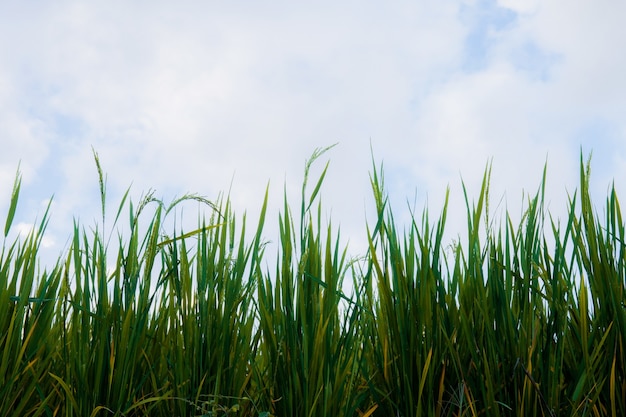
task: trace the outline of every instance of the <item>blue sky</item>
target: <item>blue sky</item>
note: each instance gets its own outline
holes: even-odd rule
[[[465,217],[461,177],[472,197],[477,195],[485,165],[492,160],[492,206],[508,207],[514,216],[521,212],[523,192],[536,192],[546,160],[548,164],[547,197],[550,211],[561,216],[568,196],[577,186],[579,156],[593,151],[592,184],[599,210],[613,179],[619,195],[626,195],[626,56],[616,45],[626,37],[625,5],[606,1],[399,1],[383,3],[367,1],[271,2],[121,2],[91,3],[68,1],[42,3],[18,2],[0,5],[0,215],[6,212],[15,173],[19,163],[24,180],[15,230],[24,230],[42,214],[49,198],[54,195],[45,251],[51,260],[65,251],[74,216],[89,228],[99,219],[98,182],[91,149],[98,151],[107,178],[110,214],[129,185],[134,202],[150,189],[167,202],[190,191],[212,199],[229,192],[237,214],[247,211],[251,223],[258,213],[266,185],[270,183],[270,208],[266,238],[277,240],[275,222],[285,188],[294,208],[298,205],[304,162],[314,149],[337,143],[316,168],[330,158],[331,164],[322,194],[325,212],[356,254],[364,248],[366,220],[374,213],[369,187],[372,148],[377,162],[384,164],[387,188],[399,222],[409,221],[408,202],[419,213],[426,204],[433,219],[440,210],[447,185],[451,191],[448,230],[451,238],[464,230]],[[196,205],[185,207],[191,228],[196,223]]]

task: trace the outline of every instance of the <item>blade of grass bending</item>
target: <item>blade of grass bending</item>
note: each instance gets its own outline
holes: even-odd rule
[[[301,218],[304,218],[304,216],[309,210],[318,193],[328,168],[330,162],[327,162],[313,192],[310,197],[307,206],[306,203],[306,190],[310,169],[315,160],[334,147],[336,143],[325,148],[317,148],[306,162],[302,188],[301,213]],[[301,221],[300,237],[304,236],[304,231],[305,223]]]
[[[342,299],[351,304],[362,309],[366,309],[362,305],[350,298],[345,295],[342,291],[338,290],[334,290],[334,294],[335,294]],[[326,290],[330,290],[329,289],[328,285],[320,279],[307,272],[303,272],[305,277],[312,280],[320,286]]]
[[[62,391],[65,393],[66,399],[70,402],[74,409],[75,410],[80,410],[80,408],[72,391],[68,385],[63,379],[56,375],[52,373],[49,373],[50,377],[54,379],[61,387]]]
[[[156,247],[162,247],[169,244],[173,243],[179,240],[185,239],[203,232],[205,232],[211,229],[217,228],[225,225],[223,222],[218,224],[206,226],[190,232],[185,233],[181,235],[158,243]]]

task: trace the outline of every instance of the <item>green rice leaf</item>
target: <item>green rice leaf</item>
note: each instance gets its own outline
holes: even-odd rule
[[[5,239],[7,237],[12,224],[14,218],[20,191],[21,183],[21,176],[18,167],[18,172],[17,172],[13,187],[9,209],[6,220],[5,224],[4,235]]]

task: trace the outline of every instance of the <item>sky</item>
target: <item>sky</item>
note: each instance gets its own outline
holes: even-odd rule
[[[440,214],[447,187],[451,190],[446,235],[452,240],[467,228],[462,180],[471,199],[477,199],[484,170],[491,163],[491,211],[508,209],[514,220],[521,215],[525,193],[536,193],[547,163],[546,203],[551,214],[559,218],[565,211],[568,196],[577,188],[580,157],[592,156],[592,190],[599,215],[613,180],[619,196],[626,195],[626,55],[618,46],[626,36],[626,3],[576,0],[461,0],[268,2],[232,1],[134,1],[86,2],[61,0],[57,2],[3,2],[0,9],[0,218],[5,218],[17,169],[22,174],[22,188],[13,233],[24,232],[41,217],[52,197],[51,215],[42,250],[43,261],[65,254],[75,218],[87,229],[101,222],[98,177],[93,155],[96,150],[107,179],[107,209],[110,223],[127,188],[135,205],[149,189],[166,202],[191,192],[213,200],[228,194],[238,218],[246,212],[249,230],[255,226],[266,189],[269,185],[269,206],[264,238],[272,245],[278,240],[277,218],[285,194],[297,215],[305,161],[317,149],[337,144],[317,161],[310,176],[313,184],[328,160],[329,168],[321,193],[324,222],[331,221],[354,256],[365,251],[366,224],[373,225],[374,205],[368,175],[382,164],[389,200],[399,225],[410,224],[411,215],[428,208],[431,222]],[[189,230],[197,224],[199,205],[190,202],[173,215]]]

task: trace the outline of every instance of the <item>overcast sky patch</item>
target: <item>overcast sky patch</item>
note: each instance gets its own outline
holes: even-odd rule
[[[376,163],[384,163],[388,190],[400,221],[409,221],[411,205],[419,212],[428,203],[432,219],[440,211],[447,186],[451,188],[450,230],[454,233],[465,226],[461,178],[475,197],[487,163],[493,162],[493,198],[514,211],[521,210],[523,191],[536,192],[544,164],[548,163],[548,194],[555,211],[565,206],[568,191],[576,187],[580,152],[593,154],[596,191],[602,196],[614,178],[619,191],[626,171],[626,127],[622,113],[626,105],[626,56],[615,51],[614,40],[624,38],[623,6],[577,1],[443,0],[438,2],[408,1],[382,6],[375,2],[320,2],[313,4],[232,2],[215,5],[190,0],[173,6],[169,2],[92,4],[70,1],[32,7],[24,3],[0,6],[0,51],[10,58],[0,63],[0,181],[0,208],[6,208],[18,163],[24,178],[18,221],[27,224],[42,213],[40,203],[55,195],[50,229],[53,252],[58,255],[72,229],[75,216],[92,225],[99,219],[99,193],[93,151],[97,151],[108,180],[110,205],[114,207],[129,186],[135,204],[150,188],[167,202],[190,191],[213,198],[229,193],[237,212],[249,211],[251,223],[270,184],[271,225],[281,207],[284,190],[297,208],[305,159],[316,149],[338,143],[320,162],[332,161],[322,193],[326,212],[358,252],[364,248],[366,214],[371,217],[373,208],[369,180],[373,152]],[[269,240],[276,240],[276,230],[268,229]]]

